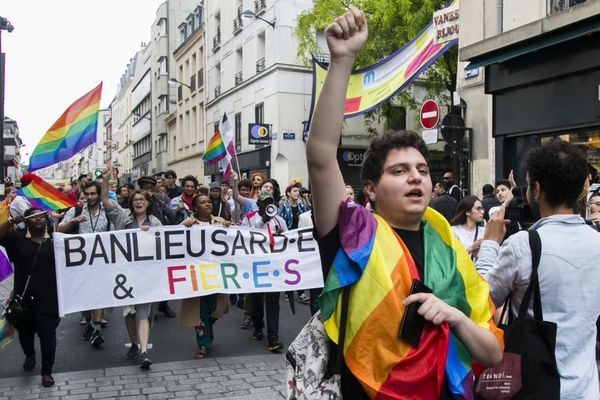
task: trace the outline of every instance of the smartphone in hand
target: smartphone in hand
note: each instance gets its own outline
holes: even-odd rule
[[[418,309],[422,303],[415,302],[408,305],[405,310],[400,326],[398,336],[409,344],[414,347],[418,347],[425,321],[424,317],[418,314]],[[417,293],[432,293],[432,290],[420,281],[413,279],[411,288],[409,295]]]

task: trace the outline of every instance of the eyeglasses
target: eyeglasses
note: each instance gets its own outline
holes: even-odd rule
[[[146,199],[144,198],[137,198],[133,199],[133,202],[136,203],[141,203],[146,201]]]

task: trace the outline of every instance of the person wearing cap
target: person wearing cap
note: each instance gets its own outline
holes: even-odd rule
[[[298,229],[299,215],[307,211],[307,209],[300,197],[300,189],[302,188],[301,183],[292,183],[286,187],[285,193],[286,199],[282,203],[279,208],[278,214],[285,220],[289,230]]]
[[[278,334],[280,305],[279,304],[280,292],[271,292],[269,293],[254,293],[250,294],[251,308],[251,315],[254,328],[254,332],[252,338],[255,340],[263,340],[264,313],[266,308],[267,326],[268,351],[277,352],[283,348],[283,344],[279,340]],[[264,189],[259,193],[257,201],[258,211],[247,214],[241,225],[254,228],[263,229],[268,232],[269,242],[272,243],[274,235],[277,235],[288,230],[287,225],[284,219],[277,215],[277,208],[273,194],[269,191]]]
[[[219,182],[212,182],[209,186],[210,190],[209,193],[209,197],[212,204],[212,215],[218,217],[222,218],[227,221],[231,221],[231,215],[229,205],[222,197],[222,191]]]
[[[156,192],[156,186],[157,182],[156,179],[150,176],[143,176],[138,179],[138,185],[141,190],[148,191],[152,196],[151,209],[152,207],[152,215],[159,219],[163,225],[173,225],[177,223],[175,212],[169,207],[169,203],[165,200],[164,202]]]

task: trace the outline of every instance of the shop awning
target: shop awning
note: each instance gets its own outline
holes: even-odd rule
[[[585,35],[600,31],[600,18],[594,18],[580,24],[572,25],[557,31],[553,31],[526,41],[520,42],[479,56],[473,57],[465,68],[465,70],[469,70],[497,63],[501,63],[526,54],[561,43],[566,42]]]

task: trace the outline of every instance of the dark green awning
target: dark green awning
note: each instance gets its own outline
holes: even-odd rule
[[[530,40],[520,42],[479,56],[473,57],[465,68],[465,70],[469,70],[492,64],[499,63],[545,48],[589,34],[600,31],[600,18],[594,18],[579,24],[571,25],[566,27],[534,38]]]

